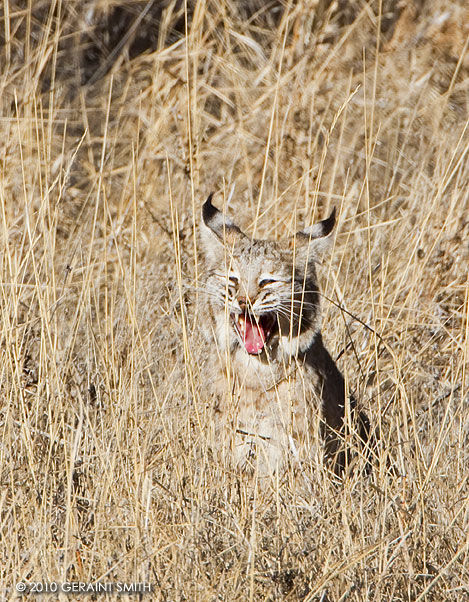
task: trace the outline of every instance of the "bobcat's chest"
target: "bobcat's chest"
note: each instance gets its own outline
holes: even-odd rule
[[[232,451],[236,464],[244,468],[257,469],[263,475],[278,471],[292,459],[297,459],[304,456],[303,449],[311,447],[312,443],[315,421],[320,415],[320,401],[316,391],[315,380],[304,365],[297,364],[286,367],[271,364],[267,369],[259,368],[255,371],[244,372],[241,368],[233,373],[230,392],[226,385],[220,409],[221,427]]]

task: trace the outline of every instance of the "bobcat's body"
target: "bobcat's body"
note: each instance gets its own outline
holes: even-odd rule
[[[250,239],[212,205],[210,197],[204,206],[203,213],[205,227],[203,233],[207,270],[205,286],[209,318],[207,332],[213,352],[214,383],[219,401],[217,412],[217,440],[238,466],[255,468],[262,474],[271,474],[284,468],[291,461],[307,457],[315,447],[319,430],[324,434],[327,455],[335,456],[338,464],[343,464],[343,453],[339,451],[344,420],[345,390],[343,377],[323,345],[320,330],[320,310],[315,263],[334,225],[335,215],[289,240],[277,242]]]

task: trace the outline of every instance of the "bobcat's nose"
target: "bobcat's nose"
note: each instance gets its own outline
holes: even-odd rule
[[[247,298],[245,297],[238,297],[238,301],[241,311],[245,313],[247,309]]]

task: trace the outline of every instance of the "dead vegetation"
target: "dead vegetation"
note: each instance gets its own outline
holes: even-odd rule
[[[469,324],[468,10],[464,1],[349,2],[297,1],[124,2],[58,0],[29,3],[7,1],[0,10],[1,195],[0,496],[1,519],[0,582],[4,599],[16,599],[16,581],[152,582],[154,601],[294,600],[463,601],[469,593],[469,420],[468,374]],[[214,400],[203,386],[208,372],[198,326],[205,316],[196,291],[200,268],[197,231],[201,204],[213,189],[244,228],[270,238],[284,235],[337,207],[341,219],[331,260],[320,269],[324,301],[324,335],[355,394],[380,434],[372,475],[353,474],[336,484],[317,459],[297,473],[258,488],[213,459],[209,443]]]

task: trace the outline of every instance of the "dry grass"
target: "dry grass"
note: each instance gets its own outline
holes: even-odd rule
[[[165,2],[157,51],[130,53],[134,38],[122,39],[121,49],[97,72],[89,58],[112,28],[92,27],[120,2],[5,2],[1,23],[1,212],[0,517],[0,597],[14,600],[16,581],[145,581],[154,584],[151,599],[169,601],[366,600],[463,601],[469,593],[469,311],[468,12],[463,1],[412,3],[374,2],[284,2],[285,10],[246,18],[250,3],[212,1],[191,3],[187,25],[179,3]],[[277,238],[337,206],[341,217],[332,257],[320,268],[323,292],[362,321],[324,302],[324,337],[381,437],[371,476],[352,475],[337,485],[315,461],[301,473],[258,488],[212,459],[209,441],[214,400],[203,384],[208,371],[198,327],[205,314],[195,289],[201,271],[196,230],[203,200],[213,189],[246,229]],[[147,3],[126,2],[137,15]]]

